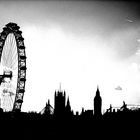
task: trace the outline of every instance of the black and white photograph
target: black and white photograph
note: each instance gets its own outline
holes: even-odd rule
[[[116,138],[120,139],[129,136],[138,136],[140,121],[140,2],[136,0],[0,0],[0,127],[0,134],[3,139],[45,140],[52,139],[94,139],[112,139]]]

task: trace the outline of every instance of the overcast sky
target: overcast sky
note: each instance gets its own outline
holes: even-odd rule
[[[54,97],[54,92],[59,89],[59,84],[61,81],[62,87],[69,96],[72,108],[76,111],[76,110],[80,111],[83,106],[86,109],[93,109],[93,100],[96,90],[98,84],[99,86],[103,102],[103,108],[107,108],[111,103],[115,106],[121,106],[124,99],[127,103],[140,104],[140,50],[139,52],[140,44],[140,13],[138,3],[134,2],[116,1],[99,1],[101,2],[93,1],[19,1],[21,2],[13,1],[0,1],[0,32],[7,22],[14,22],[18,24],[23,32],[23,36],[25,40],[27,59],[27,75],[26,90],[22,107],[23,112],[24,111],[34,110],[39,111],[44,107],[47,100],[50,99],[53,107]],[[116,88],[120,86],[122,89]]]

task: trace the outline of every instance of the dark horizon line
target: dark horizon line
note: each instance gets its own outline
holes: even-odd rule
[[[78,2],[76,1],[81,2],[79,1],[85,2],[89,2],[87,1],[94,2],[105,2],[103,1],[108,2],[139,2],[139,0],[0,0],[1,1],[7,2],[5,1],[10,2],[16,1],[21,2],[27,1],[25,2],[29,1],[36,2],[41,2],[39,1],[43,2],[47,1],[45,2],[50,1],[56,2],[54,1],[58,2],[56,1],[60,2],[58,1],[62,2],[60,1],[68,2],[66,1]]]

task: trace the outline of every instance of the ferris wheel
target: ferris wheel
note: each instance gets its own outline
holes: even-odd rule
[[[23,102],[23,98],[25,90],[26,72],[26,56],[24,43],[24,39],[21,34],[23,33],[19,30],[20,27],[15,23],[8,23],[3,29],[2,33],[0,35],[0,106],[5,112],[14,111],[20,111]]]

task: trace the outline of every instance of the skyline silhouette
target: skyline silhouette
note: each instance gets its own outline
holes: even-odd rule
[[[88,140],[93,139],[128,139],[138,139],[139,135],[140,117],[140,25],[140,5],[138,1],[123,1],[109,0],[105,1],[89,0],[80,0],[74,1],[60,0],[52,1],[48,0],[39,1],[35,0],[23,1],[12,0],[8,1],[0,1],[0,55],[0,138],[5,140],[9,139],[20,140],[44,140],[75,139],[79,140],[84,139]],[[60,81],[60,87],[56,89]]]
[[[51,115],[58,116],[56,117],[61,118],[63,116],[81,115],[86,114],[90,116],[90,117],[94,116],[98,118],[103,115],[105,114],[119,112],[124,111],[136,111],[140,110],[140,105],[132,104],[128,104],[123,101],[121,106],[119,107],[112,106],[112,104],[110,104],[110,106],[103,111],[102,108],[102,100],[103,102],[101,95],[100,97],[100,93],[99,86],[97,86],[97,88],[96,93],[94,98],[93,96],[93,109],[86,109],[83,107],[81,107],[81,111],[74,111],[71,107],[69,96],[67,98],[65,89],[64,92],[61,88],[58,90],[56,91],[55,89],[54,98],[54,103],[53,107],[50,103],[50,99],[49,98],[47,103],[46,101],[46,106],[39,112],[37,113],[45,114],[49,116]]]
[[[99,85],[103,101],[102,103],[103,109],[109,108],[110,104],[115,107],[122,106],[124,100],[128,104],[140,104],[139,100],[140,98],[140,90],[139,85],[140,81],[139,60],[139,38],[140,36],[139,3],[135,2],[121,1],[117,2],[109,1],[71,1],[66,2],[65,0],[60,2],[58,1],[22,1],[18,2],[15,0],[10,1],[0,1],[0,7],[1,11],[0,16],[0,26],[1,32],[6,23],[12,22],[16,23],[20,26],[24,39],[27,56],[27,67],[28,65],[26,92],[24,98],[24,102],[22,106],[22,111],[35,111],[39,112],[45,105],[48,98],[53,106],[54,100],[53,94],[61,81],[63,87],[66,91],[71,103],[71,107],[76,111],[80,112],[82,107],[86,109],[93,109],[93,101],[89,102],[96,92],[97,85]],[[0,73],[1,76],[4,73]]]
[[[94,107],[96,111],[93,114],[93,110],[86,110],[82,109],[81,113],[79,112],[73,113],[70,106],[70,100],[65,98],[66,94],[62,91],[56,91],[54,95],[55,101],[55,107],[53,111],[49,99],[45,107],[40,113],[34,112],[22,112],[17,111],[11,112],[4,112],[0,107],[0,125],[1,123],[0,131],[1,135],[4,135],[4,138],[7,139],[12,138],[12,134],[16,131],[15,140],[20,138],[24,140],[28,139],[32,140],[39,139],[54,139],[71,138],[69,139],[75,138],[79,139],[85,138],[89,139],[94,138],[105,138],[111,139],[114,134],[116,138],[125,138],[128,134],[134,138],[134,136],[138,137],[138,133],[139,129],[135,126],[139,126],[140,114],[140,108],[134,109],[132,110],[127,108],[127,105],[124,101],[121,108],[116,110],[111,107],[103,114],[101,114],[101,100],[99,88],[97,88],[96,96],[93,98],[96,102]],[[64,99],[65,101],[66,104],[64,104]]]
[[[4,74],[0,75],[0,80],[1,88],[3,88],[2,92],[3,94],[3,101],[1,96],[0,100],[2,101],[1,105],[4,112],[13,111],[11,110],[15,111],[17,110],[21,111],[21,107],[23,100],[23,96],[25,91],[26,71],[26,58],[24,42],[23,43],[24,38],[21,35],[22,32],[18,29],[21,28],[15,23],[10,22],[4,27],[0,37],[1,37],[0,42],[1,40],[0,48],[1,46],[1,64],[2,62],[1,68],[3,69],[3,73]],[[66,115],[67,116],[72,115],[74,110],[71,110],[70,100],[69,99],[69,95],[66,102],[66,93],[64,89],[64,94],[61,88],[61,84],[60,82],[60,87],[58,91],[56,92],[55,90],[54,103],[54,109],[52,112],[53,107],[50,104],[50,98],[47,103],[45,109],[47,108],[47,109],[43,111],[50,115],[53,114],[58,117],[64,116],[65,113]],[[102,99],[100,95],[99,86],[97,86],[97,89],[94,100],[94,108],[93,113],[97,118],[101,116],[102,112]],[[17,63],[16,69],[18,66],[17,83],[17,90],[15,90],[15,93],[13,92],[11,87],[14,85],[12,85],[13,77],[13,73],[15,69],[15,67],[13,70],[13,66]],[[13,101],[12,96],[16,96],[15,97],[13,104],[13,108],[12,110],[12,105],[8,105],[11,104],[10,97]],[[123,106],[119,108],[121,109],[120,110],[123,108],[128,109],[127,106],[123,100]],[[122,86],[119,86],[114,89],[118,90],[122,90]],[[110,103],[110,107],[111,108],[107,109],[107,112],[112,110],[112,106]],[[84,113],[84,107],[82,107],[82,113]],[[134,107],[135,106],[140,106],[138,105],[130,105]],[[92,112],[90,111],[89,110],[85,112]],[[14,57],[11,55],[14,54]],[[14,48],[14,52],[12,49]],[[16,89],[16,86],[15,87],[14,89]],[[77,110],[76,113],[78,114]]]
[[[57,139],[68,138],[68,137],[72,139],[73,137],[82,139],[81,138],[85,137],[89,139],[95,137],[101,138],[102,134],[104,134],[104,138],[111,138],[110,133],[114,135],[120,125],[124,126],[118,129],[121,131],[121,137],[124,136],[125,137],[127,133],[124,130],[128,132],[129,130],[128,126],[134,128],[133,130],[135,132],[134,124],[139,124],[140,116],[140,110],[139,106],[134,106],[133,104],[133,108],[128,109],[128,104],[123,101],[123,105],[119,108],[118,106],[117,111],[110,103],[110,107],[104,112],[102,112],[102,106],[104,101],[100,93],[100,89],[98,85],[96,91],[95,96],[92,97],[91,101],[93,105],[92,109],[85,109],[83,106],[81,112],[77,111],[74,113],[69,96],[66,95],[66,91],[61,89],[61,83],[59,90],[55,90],[54,95],[54,106],[51,105],[50,99],[46,102],[46,106],[38,113],[33,111],[29,112],[25,112],[21,110],[21,106],[23,102],[23,94],[25,91],[25,86],[26,76],[25,78],[26,70],[27,69],[25,63],[26,57],[24,52],[25,48],[21,42],[22,39],[19,36],[17,28],[17,24],[13,23],[8,23],[6,28],[4,28],[4,32],[2,32],[0,42],[1,40],[1,48],[5,49],[6,47],[12,45],[9,42],[5,43],[10,33],[10,37],[15,34],[16,41],[21,45],[17,45],[17,49],[19,49],[19,59],[15,61],[21,62],[18,69],[19,75],[17,83],[17,87],[19,86],[16,91],[16,96],[12,91],[9,90],[9,85],[10,83],[13,79],[13,73],[12,69],[8,69],[8,65],[4,70],[3,68],[3,73],[0,77],[1,84],[6,83],[8,86],[2,87],[4,88],[3,93],[5,106],[2,108],[0,108],[0,134],[4,136],[5,139],[11,139],[13,134],[15,140],[21,138],[25,140],[28,139],[32,140],[45,138],[46,139],[54,138]],[[15,100],[13,104],[13,109],[8,111],[10,101],[8,99],[15,95]],[[3,52],[2,51],[1,60],[5,59],[7,57],[3,57]],[[8,64],[9,62],[7,61],[3,64]],[[109,130],[109,135],[105,136]],[[79,97],[76,102],[78,102]],[[8,43],[11,45],[7,45]],[[6,31],[6,38],[5,36]],[[8,60],[11,61],[11,59]]]

